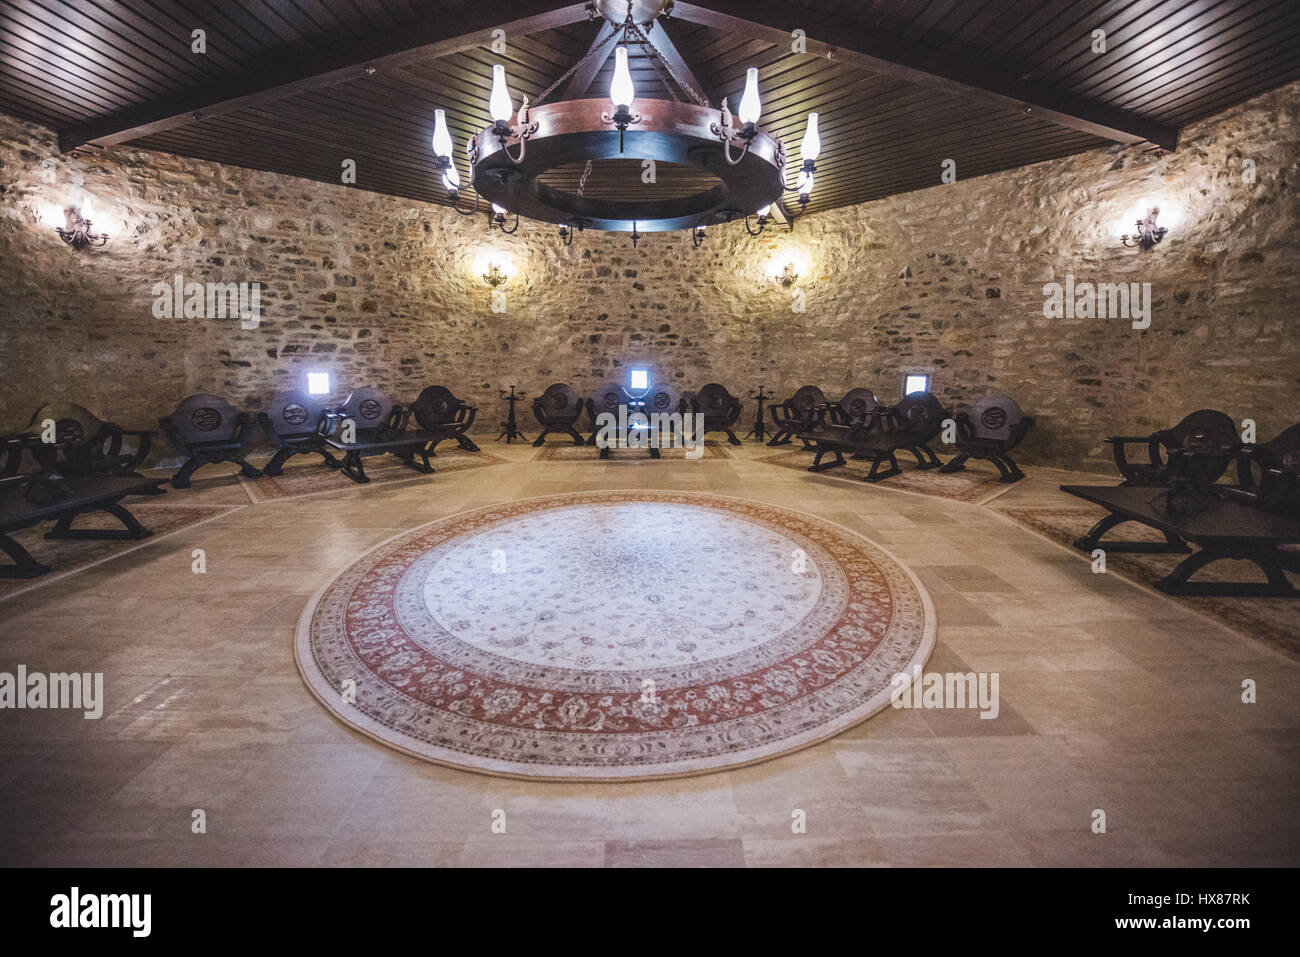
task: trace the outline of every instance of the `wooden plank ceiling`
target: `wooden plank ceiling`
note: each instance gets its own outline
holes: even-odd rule
[[[1111,142],[1087,124],[1065,125],[1051,111],[1015,109],[972,88],[987,74],[1081,113],[1097,108],[1169,131],[1300,76],[1300,4],[1292,0],[870,0],[699,0],[658,21],[710,102],[738,101],[747,67],[760,68],[764,127],[786,139],[794,167],[808,111],[820,112],[823,144],[812,213],[937,184],[942,160],[952,158],[963,178],[1072,154]],[[487,125],[491,65],[504,62],[513,94],[535,98],[586,54],[603,22],[584,18],[580,4],[435,0],[7,0],[0,8],[0,110],[60,130],[71,146],[94,142],[124,114],[132,145],[338,184],[343,159],[357,161],[358,187],[425,202],[445,202],[429,145],[435,107],[447,110],[463,181],[469,179],[462,148],[469,134]],[[677,81],[633,50],[630,57],[639,97],[689,98]],[[597,163],[587,184],[588,195],[614,195],[639,181],[639,163]],[[942,75],[933,83],[882,61],[879,49],[900,51],[900,62],[963,70],[956,88]],[[704,185],[696,170],[661,168],[659,189],[678,194]],[[528,33],[508,33],[504,56],[485,47],[487,26],[527,23]],[[792,53],[788,31],[806,18],[810,39],[842,44],[809,43],[809,53]],[[182,105],[210,94],[228,105],[193,117]],[[551,184],[575,187],[582,168],[573,165],[547,174]],[[613,60],[597,71],[586,95],[605,95]],[[313,81],[282,83],[294,70],[308,74],[350,66]],[[136,125],[135,118],[170,113],[180,117],[153,127]],[[191,30],[205,30],[207,54],[191,53]],[[1105,30],[1108,53],[1092,53],[1092,32]],[[355,67],[371,49],[376,55],[373,75]]]

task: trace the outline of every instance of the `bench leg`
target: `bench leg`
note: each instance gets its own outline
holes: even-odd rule
[[[965,469],[965,464],[970,457],[970,453],[959,453],[946,464],[941,467],[939,471],[945,474],[951,474]]]
[[[455,438],[460,448],[465,451],[474,452],[482,451],[468,436],[463,433],[456,433]]]
[[[546,436],[550,433],[550,429],[546,427],[541,433],[536,440],[532,443],[534,447],[540,447],[544,445]],[[578,444],[582,444],[580,441]]]
[[[777,429],[766,444],[772,447],[790,444],[792,435],[791,433],[783,429]]]
[[[1100,520],[1083,536],[1073,543],[1076,548],[1089,553],[1099,547],[1109,552],[1120,553],[1187,553],[1191,551],[1187,544],[1179,537],[1167,532],[1163,533],[1166,539],[1165,543],[1149,542],[1102,542],[1102,537],[1109,531],[1119,525],[1132,520],[1112,512]]]
[[[893,450],[877,454],[873,462],[870,472],[864,477],[864,481],[874,483],[901,473],[902,469],[898,464]],[[880,467],[885,461],[889,461],[889,468],[883,472],[878,471]]]
[[[28,551],[6,534],[0,533],[0,550],[13,559],[13,564],[0,565],[0,578],[34,578],[49,572],[51,568],[35,560]]]
[[[1267,597],[1300,598],[1300,590],[1291,585],[1284,571],[1282,561],[1276,550],[1257,549],[1204,548],[1182,561],[1167,577],[1156,582],[1155,587],[1163,593],[1180,596]],[[1212,563],[1223,559],[1234,559],[1251,561],[1263,571],[1268,583],[1248,582],[1189,582],[1191,575]]]
[[[724,428],[723,430],[727,436],[729,444],[737,446],[742,445],[741,439],[737,438],[734,432],[731,428]]]
[[[275,476],[281,476],[283,467],[287,460],[295,454],[296,450],[290,447],[286,446],[281,448],[276,452],[263,469],[264,475]]]
[[[125,528],[104,530],[90,529],[72,529],[72,522],[80,515],[86,513],[81,511],[66,515],[57,520],[52,529],[44,535],[46,539],[78,540],[136,540],[150,537],[153,533],[141,524],[127,509],[119,504],[113,503],[100,506],[85,511],[105,511],[117,518]]]
[[[241,474],[247,477],[260,477],[262,474],[261,470],[253,466],[241,457],[233,457],[231,461],[241,466]]]
[[[361,456],[355,451],[350,451],[345,454],[341,468],[342,472],[353,481],[359,484],[367,484],[370,480],[365,471]]]
[[[909,449],[918,460],[918,468],[924,470],[933,469],[942,467],[942,463],[934,452],[926,443]]]
[[[423,474],[433,474],[434,469],[428,460],[429,454],[427,448],[408,448],[394,453],[407,467]],[[416,463],[415,458],[416,454],[421,457],[422,463]]]
[[[839,449],[824,448],[817,447],[813,464],[807,470],[815,472],[823,471],[845,465],[845,460],[842,453]],[[835,462],[825,463],[822,461],[827,452],[833,453],[835,457]]]
[[[579,432],[572,426],[568,426],[564,429],[571,437],[575,446],[581,446],[585,444],[585,441]]]
[[[1009,455],[1003,453],[994,457],[992,459],[1002,472],[999,481],[1005,483],[1013,483],[1026,477]]]
[[[191,456],[172,477],[170,481],[173,488],[178,489],[190,488],[191,484],[191,478],[195,471],[205,463]]]

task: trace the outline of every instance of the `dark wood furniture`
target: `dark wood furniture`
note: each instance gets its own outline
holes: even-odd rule
[[[768,431],[765,420],[765,403],[775,395],[766,391],[764,385],[760,384],[756,391],[751,389],[748,395],[756,400],[756,415],[754,424],[749,432],[742,438],[747,439],[752,437],[760,443],[765,443]]]
[[[331,453],[321,429],[324,423],[326,409],[324,403],[307,393],[299,390],[291,390],[278,393],[273,397],[266,410],[258,414],[258,420],[268,440],[277,451],[263,469],[264,474],[274,476],[282,475],[284,463],[295,454],[320,454],[328,467],[336,469],[342,465]]]
[[[789,444],[796,433],[810,429],[816,421],[818,409],[828,403],[825,396],[817,386],[805,385],[800,388],[788,399],[778,404],[769,405],[769,412],[775,425],[770,439],[766,444],[773,446]]]
[[[585,441],[576,427],[584,411],[583,402],[571,386],[561,383],[554,383],[547,387],[543,394],[533,400],[532,406],[534,414],[542,431],[532,445],[540,447],[545,444],[546,436],[552,432],[568,434],[576,445],[583,445]]]
[[[1174,595],[1249,597],[1300,597],[1300,593],[1286,577],[1285,568],[1289,558],[1283,547],[1300,543],[1300,518],[1278,514],[1215,494],[1202,495],[1194,506],[1172,506],[1169,491],[1145,486],[1061,486],[1062,491],[1104,507],[1109,513],[1073,544],[1089,554],[1097,547],[1109,552],[1144,553],[1187,553],[1191,542],[1201,547],[1154,585],[1160,591]],[[1224,559],[1247,560],[1257,565],[1267,578],[1267,583],[1189,581],[1192,575],[1209,564]],[[1108,542],[1102,537],[1113,528],[1131,520],[1158,530],[1165,536],[1165,542]]]
[[[1175,463],[1183,466],[1193,463],[1207,470],[1205,477],[1210,483],[1218,479],[1232,462],[1233,452],[1240,444],[1233,420],[1224,413],[1214,410],[1199,410],[1190,414],[1173,427],[1155,432],[1147,436],[1116,436],[1105,439],[1113,448],[1115,461],[1126,486],[1166,486],[1175,473],[1171,469],[1170,452],[1183,449],[1211,448],[1228,450],[1225,455],[1213,458],[1204,457],[1175,459]],[[1127,448],[1131,445],[1144,447],[1147,462],[1129,462]]]
[[[957,414],[957,455],[939,470],[944,473],[952,473],[963,469],[970,457],[992,462],[1000,472],[1000,481],[1010,483],[1024,478],[1024,474],[1008,453],[1021,442],[1034,423],[1033,417],[1025,415],[1013,398],[1003,394],[991,394],[981,398],[967,410]]]
[[[359,388],[350,393],[341,405],[324,411],[322,430],[327,447],[343,454],[342,473],[361,485],[370,481],[364,470],[363,458],[383,454],[392,454],[410,468],[425,475],[434,471],[428,460],[428,445],[434,438],[432,433],[422,430],[408,430],[410,412],[392,401],[382,390],[371,388]]]
[[[718,383],[709,383],[696,392],[690,401],[691,410],[697,415],[703,415],[705,435],[711,431],[722,431],[726,433],[728,442],[733,445],[742,445],[741,440],[734,434],[733,427],[741,413],[741,401],[731,395],[725,387]]]
[[[586,445],[596,445],[598,435],[601,427],[598,420],[601,414],[606,413],[612,414],[617,420],[620,405],[626,405],[630,398],[620,382],[610,381],[598,386],[587,400],[586,404],[591,432],[586,441]]]
[[[0,565],[0,578],[32,578],[47,573],[50,568],[34,559],[28,551],[7,534],[46,521],[54,521],[54,527],[44,535],[48,539],[134,540],[148,537],[153,533],[139,523],[120,502],[124,497],[134,494],[158,494],[165,479],[134,476],[65,476],[58,478],[38,473],[0,478],[0,549],[14,561],[12,565]],[[102,510],[118,519],[124,526],[120,529],[72,529],[72,522],[81,514]],[[33,495],[38,490],[44,494]]]
[[[601,429],[599,417],[607,413],[620,423],[619,440],[631,448],[645,448],[651,458],[661,458],[660,448],[667,446],[664,440],[665,420],[661,417],[682,413],[683,401],[676,389],[666,384],[653,384],[644,394],[633,396],[620,383],[610,382],[599,386],[587,403],[593,431],[586,444],[596,445]],[[608,459],[614,446],[605,445],[600,448],[599,458]],[[644,446],[630,444],[634,435],[644,438]],[[625,407],[620,420],[620,406]]]
[[[910,451],[917,460],[917,469],[934,469],[942,464],[928,445],[941,431],[944,418],[950,417],[948,412],[931,393],[912,393],[893,408],[876,407],[861,415],[857,415],[857,403],[852,404],[853,415],[844,411],[843,402],[821,407],[816,425],[797,436],[812,444],[817,453],[809,470],[818,472],[845,465],[844,452],[856,458],[871,460],[872,466],[863,480],[874,483],[902,472],[895,455],[899,451]],[[833,461],[824,461],[827,454],[835,456]]]
[[[160,424],[173,448],[189,457],[171,479],[172,486],[178,489],[190,487],[192,474],[203,465],[230,462],[240,465],[242,474],[249,477],[257,477],[262,473],[244,459],[256,419],[251,413],[238,411],[224,398],[209,394],[195,394],[184,399],[172,414],[160,419]]]
[[[477,452],[481,449],[468,437],[467,432],[473,423],[477,413],[477,408],[458,398],[445,387],[436,385],[425,388],[410,407],[410,411],[415,417],[421,428],[431,436],[427,449],[429,455],[434,457],[436,445],[447,439],[452,439],[465,451]]]
[[[30,438],[20,444],[37,455],[41,467],[57,467],[62,474],[87,476],[98,475],[116,475],[135,476],[150,452],[153,431],[125,429],[115,423],[102,420],[83,406],[66,402],[51,402],[43,405],[34,413],[24,434]],[[48,433],[45,423],[53,421],[53,444],[42,441]],[[134,441],[134,449],[123,445],[126,437]],[[40,456],[43,446],[51,453],[47,456]],[[13,471],[20,471],[16,463]]]

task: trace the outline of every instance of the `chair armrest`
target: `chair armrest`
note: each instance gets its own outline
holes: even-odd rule
[[[473,422],[478,411],[477,407],[462,404],[457,413],[457,420],[460,425],[462,431],[466,431]]]
[[[241,449],[247,445],[251,437],[252,428],[256,423],[256,418],[252,413],[244,412],[239,412],[236,418],[236,426],[233,437]]]
[[[405,406],[394,404],[392,408],[388,422],[385,425],[388,430],[394,432],[402,432],[406,430],[408,425],[411,413]]]
[[[146,460],[151,450],[153,430],[138,430],[125,429],[119,430],[120,435],[134,438],[137,442],[137,448],[129,463],[129,468],[134,471]]]

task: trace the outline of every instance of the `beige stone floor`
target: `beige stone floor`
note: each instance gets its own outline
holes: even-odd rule
[[[104,671],[107,709],[98,722],[61,712],[0,711],[0,863],[71,865],[157,864],[401,865],[1291,865],[1299,864],[1300,664],[1179,607],[1176,601],[1091,571],[1087,562],[983,508],[806,475],[752,461],[767,450],[752,444],[730,460],[632,465],[533,463],[531,447],[490,445],[511,464],[326,496],[246,508],[0,604],[0,670]],[[555,784],[508,780],[442,768],[400,755],[339,725],[307,692],[293,664],[293,629],[307,598],[367,547],[416,524],[501,500],[581,489],[635,487],[709,490],[808,510],[873,538],[914,570],[934,599],[939,641],[927,671],[999,671],[1002,716],[980,721],[973,712],[889,710],[820,746],[742,770],[646,784]],[[1036,469],[997,503],[1058,504],[1060,482],[1090,478]],[[219,477],[169,500],[247,502],[238,486]],[[1240,703],[1240,684],[1249,677],[1258,685],[1258,704]],[[192,548],[207,552],[207,574],[190,572]],[[207,812],[207,834],[190,833],[194,808]],[[807,834],[790,832],[795,808],[807,813]],[[1096,808],[1107,812],[1106,834],[1089,829]],[[496,808],[506,811],[506,834],[491,829]]]

